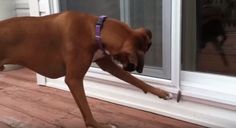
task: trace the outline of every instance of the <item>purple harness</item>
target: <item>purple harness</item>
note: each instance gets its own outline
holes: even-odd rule
[[[102,45],[101,36],[101,31],[104,23],[107,17],[107,16],[102,15],[101,17],[100,15],[96,24],[96,42],[101,50],[102,50],[104,55],[109,55],[109,54],[105,49],[103,43]]]

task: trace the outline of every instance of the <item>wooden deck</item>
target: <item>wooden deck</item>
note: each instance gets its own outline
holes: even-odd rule
[[[60,90],[47,87],[37,86],[35,73],[27,69],[21,69],[16,71],[4,72],[0,72],[0,128],[85,128],[85,126],[80,112],[73,100],[71,94],[68,92]],[[96,119],[101,122],[108,122],[116,125],[120,128],[200,128],[202,127],[192,124],[173,119],[142,111],[110,103],[91,98],[88,98],[90,106]]]

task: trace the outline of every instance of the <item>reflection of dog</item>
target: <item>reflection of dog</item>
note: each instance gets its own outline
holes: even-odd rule
[[[152,87],[131,75],[126,71],[132,71],[136,70],[141,73],[144,65],[144,54],[149,49],[151,36],[152,36],[150,31],[144,28],[133,30],[126,25],[116,20],[108,18],[104,23],[101,33],[101,40],[103,49],[96,42],[95,33],[97,32],[95,28],[98,17],[93,16],[77,12],[65,12],[63,13],[43,17],[33,18],[31,17],[15,18],[3,21],[0,22],[0,66],[2,70],[4,64],[19,64],[27,67],[45,76],[52,78],[56,78],[66,75],[65,80],[73,96],[83,115],[86,125],[96,128],[109,128],[112,126],[98,124],[94,119],[88,105],[85,95],[83,83],[84,76],[98,51],[106,49],[110,55],[106,55],[98,56],[95,61],[102,69],[123,80],[143,90],[145,93],[150,92],[162,98],[166,99],[170,98],[170,94],[160,89]],[[119,61],[123,65],[123,69],[113,62],[113,58]]]
[[[223,61],[226,66],[228,65],[228,62],[225,56],[224,49],[223,51],[222,47],[227,37],[225,33],[223,21],[223,14],[221,9],[213,6],[204,6],[201,11],[202,11],[201,17],[200,35],[200,49],[201,49],[205,48],[206,44],[210,42],[212,43],[215,48],[219,53]]]

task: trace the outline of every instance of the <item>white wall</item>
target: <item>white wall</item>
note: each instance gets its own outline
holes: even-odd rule
[[[16,17],[24,16],[28,16],[30,15],[29,6],[28,0],[0,0],[0,19],[6,19],[8,18],[18,16]]]
[[[15,7],[15,1],[11,0],[0,0],[0,20],[2,20],[12,17],[16,16]]]
[[[29,16],[30,15],[29,11],[29,7],[28,0],[15,0],[16,2],[16,14],[18,17],[23,16]]]

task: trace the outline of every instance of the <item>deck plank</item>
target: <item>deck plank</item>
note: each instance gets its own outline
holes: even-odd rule
[[[2,72],[0,74],[0,128],[85,128],[85,126],[81,114],[74,101],[70,93],[65,91],[60,90],[48,87],[38,86],[36,84],[36,78],[35,73],[27,69],[21,69],[16,71]],[[95,117],[99,122],[110,123],[117,125],[120,128],[191,128],[203,128],[203,127],[189,123],[177,120],[163,116],[126,107],[114,104],[91,98],[88,98],[89,103],[92,111]]]

